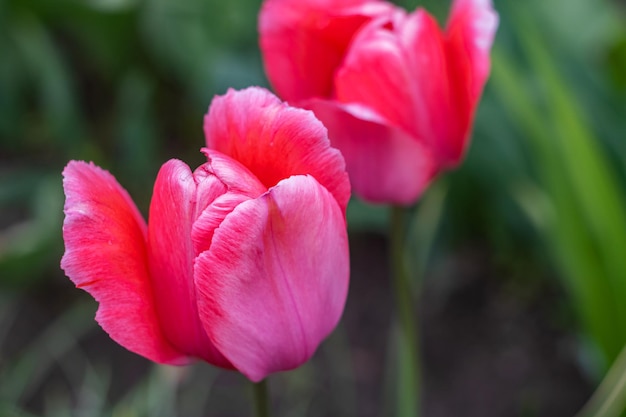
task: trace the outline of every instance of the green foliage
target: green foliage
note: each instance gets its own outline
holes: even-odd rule
[[[626,295],[626,259],[623,255],[623,249],[626,245],[626,207],[622,185],[601,144],[587,123],[576,96],[568,86],[545,47],[546,41],[536,32],[518,31],[522,49],[532,71],[541,75],[534,86],[537,93],[534,97],[529,93],[528,83],[501,48],[494,52],[493,80],[501,96],[502,103],[519,122],[529,142],[529,150],[535,161],[539,187],[534,194],[540,194],[540,214],[531,212],[538,208],[529,194],[519,195],[520,202],[534,219],[557,263],[579,314],[600,353],[595,359],[600,361],[600,369],[604,370],[616,357],[626,342],[626,312],[622,301]],[[526,28],[530,19],[523,10],[518,10],[516,24]]]

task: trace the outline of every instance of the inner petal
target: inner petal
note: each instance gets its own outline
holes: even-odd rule
[[[218,152],[207,149],[202,149],[209,161],[199,167],[194,174],[198,182],[198,204],[196,208],[196,214],[191,233],[195,257],[209,249],[215,230],[229,213],[233,211],[236,206],[245,201],[259,196],[267,191],[265,187],[249,170],[238,162]],[[215,195],[214,181],[219,181],[222,191],[219,195]]]

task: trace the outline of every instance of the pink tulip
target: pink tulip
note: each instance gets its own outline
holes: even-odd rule
[[[265,0],[259,18],[260,43],[267,75],[278,94],[293,105],[311,109],[327,127],[332,144],[343,152],[354,191],[368,201],[407,204],[414,202],[440,171],[454,167],[462,160],[468,145],[474,114],[490,69],[489,53],[498,21],[490,0],[454,0],[446,30],[442,31],[435,20],[421,8],[409,14],[391,4],[370,0]]]
[[[184,364],[197,358],[215,365],[240,371],[252,381],[260,381],[271,373],[295,368],[309,359],[323,339],[332,331],[341,316],[347,293],[349,273],[347,233],[344,213],[351,190],[340,152],[330,147],[325,128],[309,111],[291,108],[263,89],[253,88],[215,98],[204,121],[207,143],[217,149],[203,149],[208,161],[192,172],[181,160],[169,160],[160,169],[154,187],[147,225],[128,194],[107,171],[89,163],[73,161],[64,169],[65,219],[63,229],[66,251],[60,265],[76,286],[87,291],[100,303],[95,319],[116,342],[136,353],[159,363]]]

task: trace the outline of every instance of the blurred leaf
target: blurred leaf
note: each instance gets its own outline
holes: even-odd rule
[[[229,1],[211,0],[192,0],[202,5],[206,18],[211,21],[211,26],[207,28],[210,31],[211,37],[217,44],[225,46],[227,50],[246,51],[258,50],[257,19],[262,2],[261,0],[233,0]]]
[[[358,198],[354,197],[351,198],[348,206],[346,215],[349,229],[352,231],[364,231],[386,233],[389,227],[389,206],[385,205],[376,205],[367,203]]]
[[[84,377],[80,384],[75,388],[79,391],[77,397],[73,415],[80,417],[98,417],[107,415],[106,409],[107,407],[107,395],[111,382],[111,371],[108,366],[94,367],[93,368],[87,360],[88,365]]]
[[[45,124],[44,129],[50,133],[43,136],[54,137],[70,155],[75,154],[75,150],[80,148],[81,139],[85,136],[82,116],[79,110],[78,102],[71,76],[60,53],[43,25],[33,15],[23,15],[20,20],[15,20],[9,30],[21,58],[30,77],[34,80],[40,105],[45,115]]]
[[[449,0],[392,0],[392,2],[412,13],[417,7],[422,8],[428,11],[428,13],[435,17],[438,21],[441,27],[445,27],[445,26],[449,12],[451,1]]]
[[[149,374],[120,401],[114,405],[110,414],[115,417],[166,417],[176,415],[176,398],[178,394],[179,384],[181,379],[179,374],[187,372],[187,368],[182,368],[160,365],[153,365]],[[205,382],[203,389],[208,391],[207,386],[210,387],[214,381],[210,380]]]
[[[532,9],[534,13],[534,21],[540,23],[540,27],[545,28],[556,37],[558,44],[575,52],[587,54],[596,52],[599,47],[606,44],[617,32],[622,30],[623,24],[615,2],[608,0],[552,0],[548,2],[541,0],[529,0],[525,6],[527,10]],[[532,26],[524,26],[529,29]]]
[[[44,270],[60,260],[61,230],[63,207],[63,194],[61,188],[60,176],[54,175],[47,177],[39,178],[33,187],[25,187],[18,182],[12,193],[8,187],[0,187],[0,202],[2,202],[3,190],[5,196],[16,196],[23,192],[28,192],[28,199],[29,215],[26,219],[0,230],[0,285],[12,287],[27,287],[37,280],[45,278]]]
[[[88,2],[94,9],[102,11],[111,12],[119,12],[128,10],[134,8],[139,4],[140,0],[89,0]]]
[[[626,91],[626,32],[615,39],[608,52],[607,61],[608,69],[613,83],[622,91]]]
[[[214,93],[223,93],[227,87],[242,87],[254,84],[263,84],[264,78],[257,43],[256,19],[261,2],[257,0],[233,0],[226,2],[214,0],[181,0],[177,2],[166,0],[147,0],[142,11],[142,31],[147,46],[161,66],[176,76],[184,85],[193,98],[202,106],[207,106]]]
[[[617,358],[597,389],[582,409],[575,417],[619,417],[626,408],[626,346]]]
[[[555,213],[548,219],[544,229],[539,229],[563,274],[566,286],[573,298],[573,305],[577,308],[584,326],[594,339],[604,350],[605,357],[610,357],[620,346],[615,328],[616,313],[614,309],[611,292],[605,281],[590,279],[601,267],[585,236],[582,219],[577,218],[578,214],[577,206],[568,204],[571,200],[571,194],[562,174],[563,170],[552,146],[553,137],[533,99],[529,95],[530,89],[517,69],[501,50],[495,49],[493,55],[493,67],[492,78],[504,106],[509,109],[512,117],[526,130],[531,151],[534,155],[541,180],[547,191],[545,195],[549,200],[541,199],[542,206],[546,207],[547,200],[553,208],[545,214]],[[533,202],[525,203],[521,204],[527,212],[531,212],[528,207]]]
[[[405,256],[409,264],[408,270],[413,272],[414,278],[421,282],[427,269],[427,264],[431,255],[435,248],[435,241],[442,219],[448,191],[448,185],[444,180],[440,179],[428,189],[418,204],[410,222],[410,229],[407,239],[406,252]],[[419,292],[420,285],[413,285],[414,292]]]
[[[522,44],[535,72],[541,75],[541,85],[545,106],[537,106],[524,79],[498,48],[494,53],[493,81],[497,84],[504,104],[526,130],[541,178],[548,191],[546,195],[554,209],[545,229],[541,230],[547,239],[565,276],[583,321],[604,353],[605,366],[613,360],[626,340],[626,310],[622,301],[626,295],[626,282],[622,279],[626,272],[626,259],[619,253],[626,245],[626,212],[622,194],[609,163],[585,122],[576,99],[566,86],[554,67],[551,59],[543,47],[544,43],[535,32],[519,30]],[[518,27],[529,27],[530,18],[520,10],[518,17],[523,23]]]
[[[119,72],[127,67],[129,61],[137,58],[138,42],[139,38],[136,32],[138,16],[137,1],[133,0],[20,0],[13,5],[16,12],[25,15],[36,16],[45,25],[53,29],[54,33],[62,34],[61,43],[66,51],[74,52],[74,61],[93,70],[99,70],[100,75],[110,76]],[[82,49],[82,54],[76,49]]]
[[[224,93],[228,88],[238,89],[242,89],[252,85],[268,87],[263,75],[260,58],[254,56],[256,59],[227,51],[221,50],[216,53],[215,60],[212,64],[216,91],[220,94]]]
[[[203,96],[213,90],[212,66],[213,58],[216,48],[209,36],[206,28],[211,26],[211,22],[206,19],[202,3],[196,0],[183,0],[175,2],[167,0],[149,0],[144,3],[141,16],[141,28],[144,42],[159,64],[169,72],[173,73],[190,91]]]
[[[0,173],[0,205],[18,204],[29,199],[32,195],[32,190],[36,187],[42,176],[42,172],[31,167],[26,168],[4,167]]]
[[[138,16],[136,10],[109,11],[105,12],[95,9],[90,9],[78,3],[68,7],[68,11],[64,17],[62,26],[66,32],[74,35],[72,38],[81,49],[76,52],[77,58],[81,58],[81,64],[102,76],[111,80],[130,66],[135,61],[143,56],[136,53],[140,50],[139,39],[136,29]],[[83,55],[87,51],[89,55]]]
[[[0,143],[8,149],[19,149],[20,142],[15,140],[15,136],[21,127],[20,123],[22,115],[25,110],[25,102],[21,88],[24,78],[20,67],[15,48],[13,48],[2,27],[0,27],[0,56],[3,56],[0,60]]]
[[[151,189],[145,185],[152,181],[159,166],[159,151],[162,140],[161,132],[156,131],[157,122],[155,112],[155,84],[145,74],[138,72],[132,72],[126,75],[119,87],[116,117],[117,121],[115,140],[118,157],[115,162],[119,167],[121,176],[128,180],[126,187],[137,199],[148,201],[151,195]]]
[[[522,39],[535,68],[542,74],[549,107],[555,122],[555,133],[556,155],[561,157],[576,200],[572,202],[580,206],[586,224],[590,227],[591,236],[605,266],[607,277],[620,300],[626,298],[626,259],[623,252],[626,247],[626,202],[616,179],[616,175],[604,154],[598,139],[594,137],[584,118],[584,113],[579,107],[575,96],[569,91],[554,67],[550,58],[535,33],[524,32]],[[620,312],[621,337],[622,343],[626,342],[626,304],[619,302]]]

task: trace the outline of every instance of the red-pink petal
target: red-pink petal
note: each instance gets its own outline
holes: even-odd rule
[[[448,58],[451,62],[451,66],[456,73],[469,75],[468,82],[470,99],[475,102],[481,94],[490,70],[490,52],[498,24],[498,15],[493,9],[491,0],[455,0],[452,6],[452,10],[446,31],[446,38],[448,53]]]
[[[267,190],[249,170],[236,161],[216,151],[204,148],[203,151],[209,160],[195,171],[196,179],[201,174],[210,175],[220,180],[225,187],[226,192],[208,203],[200,205],[198,215],[193,225],[191,235],[196,255],[209,249],[215,229],[220,225],[223,220],[238,204],[249,199],[258,197]]]
[[[247,168],[268,188],[293,175],[312,175],[318,182],[329,190],[344,210],[347,205],[350,194],[350,186],[343,158],[338,150],[331,148],[326,129],[312,112],[288,106],[266,90],[258,87],[253,87],[240,91],[229,90],[226,95],[215,97],[204,120],[204,129],[208,147],[223,153],[236,160]]]
[[[312,97],[329,97],[333,89],[332,83],[333,73],[342,61],[352,36],[362,25],[375,17],[389,13],[394,8],[390,3],[368,0],[265,0],[259,15],[259,25],[260,44],[267,76],[278,94],[285,100],[295,101]]]
[[[281,182],[261,197],[242,203],[229,215],[215,232],[211,249],[200,256],[196,263],[196,284],[198,289],[200,313],[207,332],[216,345],[239,371],[255,382],[271,373],[295,368],[310,358],[319,344],[335,327],[341,315],[347,294],[349,271],[348,245],[343,212],[332,195],[311,176],[295,176]]]
[[[148,238],[148,256],[157,311],[162,328],[169,341],[179,350],[190,356],[198,357],[218,366],[230,367],[229,363],[213,345],[207,336],[200,322],[196,300],[196,291],[193,280],[193,265],[196,254],[191,237],[192,225],[197,215],[197,201],[207,205],[225,192],[226,188],[219,179],[203,171],[195,178],[188,166],[179,160],[170,160],[162,166],[156,180],[150,208]]]
[[[447,163],[452,166],[458,163],[462,157],[466,149],[476,108],[490,69],[490,50],[498,23],[498,16],[492,8],[490,0],[456,0],[453,5],[446,32],[446,51],[448,66],[448,73],[450,88],[453,92],[452,110],[460,120],[459,127],[460,131],[450,137],[448,148],[445,152],[449,155]]]
[[[390,20],[380,19],[365,26],[354,39],[345,60],[336,77],[336,99],[342,103],[358,103],[371,109],[386,119],[387,123],[403,129],[431,148],[442,167],[452,167],[461,160],[467,147],[474,114],[489,68],[489,50],[497,23],[497,17],[491,8],[490,2],[483,0],[456,0],[447,33],[443,34],[436,22],[429,14],[420,9],[406,17],[398,13]]]
[[[302,104],[312,110],[328,129],[332,145],[340,150],[344,156],[354,192],[363,199],[375,203],[410,204],[417,200],[436,175],[438,166],[432,152],[423,144],[400,129],[381,122],[374,114],[365,114],[357,107],[343,107],[331,101],[319,100],[309,100]]]
[[[391,21],[380,20],[365,27],[355,39],[343,65],[336,75],[336,93],[338,101],[345,104],[356,103],[369,108],[384,118],[387,124],[400,128],[427,146],[434,146],[437,141],[444,140],[449,136],[450,127],[456,123],[455,116],[450,114],[450,93],[447,88],[445,50],[442,35],[436,21],[422,9],[409,16],[397,13]]]
[[[100,304],[95,318],[113,340],[133,352],[160,363],[185,363],[185,353],[173,347],[163,335],[157,315],[154,296],[150,284],[145,243],[146,224],[128,194],[116,181],[112,175],[92,164],[72,160],[63,171],[63,184],[66,197],[63,233],[66,249],[60,265],[70,279],[79,287],[91,294]]]

